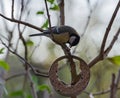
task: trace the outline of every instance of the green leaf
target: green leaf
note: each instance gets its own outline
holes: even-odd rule
[[[51,92],[51,91],[49,87],[47,86],[49,85],[43,84],[41,85],[39,85],[38,88],[40,91],[44,91],[47,90],[50,94]]]
[[[5,86],[3,86],[4,91],[7,96],[8,94],[8,92]]]
[[[23,96],[23,91],[21,90],[17,90],[19,91],[11,92],[9,95],[13,97],[19,96]]]
[[[32,95],[27,95],[26,98],[33,98]]]
[[[29,40],[27,40],[26,45],[29,46],[33,46],[34,45],[33,41]]]
[[[59,10],[59,6],[55,4],[54,5],[53,7],[50,7],[50,9],[55,11]]]
[[[50,3],[53,4],[54,2],[54,0],[46,0]]]
[[[41,28],[48,28],[49,21],[47,20],[49,19],[47,19],[44,24],[43,24]]]
[[[32,78],[32,79],[37,86],[38,84],[38,78],[37,77],[33,75]]]
[[[38,15],[43,14],[45,13],[42,11],[38,11],[36,14]]]
[[[0,67],[1,67],[8,71],[10,68],[8,64],[3,60],[0,60]]]
[[[31,94],[32,93],[28,93],[24,92],[24,98],[33,98]]]
[[[1,48],[0,50],[0,54],[1,54],[5,53],[2,51],[6,48]]]
[[[109,60],[109,61],[116,65],[119,65],[120,67],[120,56],[115,56],[107,59]]]

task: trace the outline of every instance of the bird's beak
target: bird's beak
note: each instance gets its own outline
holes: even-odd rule
[[[69,44],[69,48],[73,47],[71,46],[73,45]]]

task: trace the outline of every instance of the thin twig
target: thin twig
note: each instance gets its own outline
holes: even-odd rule
[[[31,75],[28,69],[28,77],[30,81],[31,92],[33,96],[33,98],[38,98],[35,86],[35,83],[34,83]]]
[[[119,9],[120,5],[120,0],[119,1],[112,16],[108,26],[106,29],[104,37],[102,43],[100,51],[101,56],[102,54],[102,59],[104,59],[104,50],[105,46],[108,36],[108,35],[110,31],[114,21]]]
[[[64,9],[64,0],[58,0],[61,2],[59,2],[60,14],[60,25],[64,25],[65,24],[65,20]]]
[[[13,20],[14,18],[14,0],[12,0],[12,5],[11,16]]]
[[[0,38],[0,40],[2,43],[8,50],[19,58],[20,58],[20,59],[22,62],[28,64],[26,65],[30,65],[29,66],[35,75],[45,77],[49,77],[49,76],[46,72],[46,75],[44,72],[44,74],[38,70],[37,70],[28,62],[26,61],[28,60],[26,60],[21,56],[15,52],[10,49],[10,47],[8,47]]]
[[[26,42],[22,34],[24,33],[22,32],[20,26],[21,26],[18,22],[18,26],[19,38],[18,40],[21,40],[23,44],[24,48],[25,53],[24,51],[24,57],[27,62],[28,59],[27,54],[28,56],[28,51],[27,47]],[[24,65],[26,73],[24,77],[23,87],[23,91],[24,90],[29,76],[27,75],[30,74],[28,63],[27,65],[25,61]],[[21,7],[20,14],[19,21],[21,21],[24,7],[24,0],[21,0]],[[31,89],[33,89],[32,87]],[[26,26],[25,25],[25,27],[26,27]],[[23,29],[24,29],[24,28],[23,27]],[[34,95],[33,94],[33,96],[34,96]]]
[[[93,96],[97,96],[110,93],[111,90],[109,89],[107,90],[102,91],[91,93],[92,92],[83,91],[84,93],[89,95],[92,94]],[[120,87],[118,87],[117,90],[120,90]]]
[[[105,94],[110,93],[110,98],[115,98],[117,91],[118,90],[120,90],[120,87],[117,86],[119,86],[120,78],[120,71],[119,69],[118,74],[116,78],[115,74],[112,74],[112,79],[111,88],[107,90],[102,91],[94,93],[84,91],[84,93],[88,94],[88,95],[92,94],[94,96],[101,95]]]
[[[118,86],[120,81],[120,70],[119,68],[118,75],[116,80],[116,84],[118,88]]]
[[[116,41],[120,33],[120,26],[118,30],[119,31],[117,31],[112,40],[110,44],[106,50],[104,52],[104,57],[106,57],[112,48]],[[100,54],[92,60],[88,65],[90,68],[95,65],[95,64],[101,60],[102,60],[102,55]]]
[[[118,37],[120,33],[120,26],[119,28],[115,35],[114,36],[114,37],[107,49],[105,50],[104,55],[107,56],[110,51],[118,38]]]
[[[95,57],[88,65],[90,68],[94,66],[95,64],[101,60],[101,55],[99,55]]]
[[[13,33],[15,29],[15,25],[12,26],[14,27],[10,30],[6,21],[4,20],[3,20],[5,31],[7,32],[8,36],[8,38],[7,38],[1,34],[2,38],[6,39],[8,42],[8,47],[12,46],[11,45],[11,41],[13,37]],[[1,0],[1,4],[0,2],[1,5],[2,13],[5,14],[5,9],[3,5],[4,5],[3,2],[3,0]],[[13,14],[14,13],[14,8],[13,10],[14,6],[13,8],[14,4],[14,0],[12,0],[12,10],[13,12],[10,13]],[[7,51],[6,54],[5,60],[7,61],[8,57],[9,51]],[[12,16],[11,15],[11,17],[12,17]]]
[[[111,89],[113,90],[114,89],[113,88],[117,90],[115,91],[120,90],[120,86],[119,88],[118,85],[120,81],[120,71],[119,69],[118,75],[116,80],[118,81],[115,81],[115,75],[111,76],[113,77],[112,80],[112,84],[110,89],[98,92],[93,93],[85,91],[83,92],[89,95],[92,94],[93,96],[97,96],[105,94],[111,93]],[[114,83],[114,88],[113,86]],[[113,92],[112,90],[112,94]]]
[[[22,76],[26,74],[26,72],[19,72],[21,73],[16,73],[10,76],[5,79],[7,81],[17,77]]]
[[[86,18],[87,21],[85,26],[84,29],[83,33],[81,35],[82,38],[85,34],[90,23],[91,17],[94,11],[94,9],[95,11],[98,4],[99,0],[97,0],[97,2],[95,4],[94,8],[92,9],[90,4],[90,0],[87,0],[88,10],[89,8],[89,14],[87,20]]]
[[[87,0],[88,3],[86,4],[88,4],[89,12],[88,18],[85,20],[87,20],[82,34],[81,35],[81,40],[82,38],[85,34],[87,30],[90,23],[92,14],[93,12],[96,8],[98,4],[99,0],[97,1],[94,7],[94,9],[91,8],[90,4],[90,0]],[[79,45],[77,45],[74,49],[72,53],[73,55],[75,53],[77,48],[78,48]]]
[[[28,57],[31,58],[36,49],[40,46],[41,40],[40,40],[36,46],[35,46],[31,52],[30,56]]]
[[[112,80],[111,87],[110,98],[115,98],[116,93],[116,89],[115,80],[116,77],[115,74],[112,74]]]
[[[49,27],[51,30],[51,21],[49,12],[47,2],[47,0],[43,0],[45,1],[45,5],[47,13],[49,23]]]
[[[111,87],[110,98],[116,98],[117,89],[120,81],[120,69],[118,72],[118,76],[116,77],[114,73],[112,76],[112,80]]]
[[[19,22],[18,25],[19,37],[21,39],[25,49],[25,59],[27,60],[28,51],[27,53],[28,50],[27,47],[26,42],[22,34],[24,32],[21,32],[20,26]],[[20,14],[19,21],[21,21],[23,10],[24,6],[23,2],[24,4],[24,0],[21,0],[21,10]],[[23,27],[23,29],[24,29],[24,28]],[[27,66],[27,65],[26,64],[26,66]],[[27,69],[27,68],[26,67],[26,69]]]
[[[18,37],[18,40],[16,42],[16,46],[15,51],[17,51],[18,45],[20,44],[18,44],[20,39]],[[26,28],[26,24],[21,31],[22,32],[24,32]],[[29,14],[29,10],[25,19],[26,20]],[[19,23],[18,25],[20,25]],[[27,7],[27,4],[26,5]]]
[[[5,16],[0,13],[0,16],[9,21],[17,23],[24,25],[25,25],[32,28],[37,30],[41,32],[43,32],[43,29],[29,23],[22,21],[20,21],[16,19],[12,19]]]

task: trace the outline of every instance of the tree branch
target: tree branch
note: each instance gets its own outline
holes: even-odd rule
[[[47,13],[49,23],[49,27],[51,30],[51,21],[49,12],[47,2],[48,1],[44,0],[45,1],[45,5]]]
[[[110,51],[118,38],[118,37],[120,33],[120,26],[119,28],[115,35],[114,36],[114,37],[107,49],[105,50],[104,55],[107,56]]]
[[[107,39],[109,33],[113,24],[115,18],[119,9],[120,5],[120,0],[119,1],[112,16],[108,26],[106,29],[104,37],[102,43],[100,53],[102,55],[102,59],[104,59],[104,50]]]
[[[43,29],[29,23],[22,21],[14,19],[9,18],[5,16],[0,13],[0,16],[9,21],[17,23],[24,25],[25,25],[32,28],[37,30],[41,32],[43,32]]]
[[[64,9],[64,0],[58,0],[61,2],[59,2],[60,14],[60,25],[64,25],[65,24],[65,20]]]
[[[115,98],[116,93],[116,89],[114,88],[116,88],[115,83],[115,78],[116,78],[115,74],[112,74],[112,80],[110,93],[110,98]]]
[[[84,93],[89,95],[92,94],[93,96],[97,96],[110,93],[111,89],[107,89],[109,90],[106,90],[98,92],[91,93],[91,92],[84,91]],[[117,90],[120,90],[120,87],[118,87]]]
[[[117,31],[112,40],[110,44],[106,50],[104,52],[104,57],[106,57],[111,50],[117,39],[120,33],[120,26],[118,30],[119,31]],[[102,55],[100,54],[92,60],[88,65],[90,68],[95,65],[95,64],[101,60],[102,60]]]
[[[29,66],[35,75],[44,77],[48,77],[50,76],[46,73],[47,74],[40,72],[37,68],[37,70],[28,62],[26,61],[28,60],[26,60],[21,56],[15,52],[10,49],[4,42],[0,39],[1,42],[8,50],[19,58],[20,58],[20,59],[22,63],[26,63],[28,66],[29,64]]]
[[[11,16],[13,20],[14,18],[14,0],[12,0],[12,5]]]

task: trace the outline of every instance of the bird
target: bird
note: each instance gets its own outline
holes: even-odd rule
[[[37,36],[44,36],[48,37],[53,41],[58,44],[62,45],[66,45],[68,43],[70,48],[77,45],[78,44],[80,40],[80,36],[75,29],[69,26],[63,25],[59,26],[54,26],[46,30],[45,30],[41,33],[33,34],[29,35],[30,37]]]

